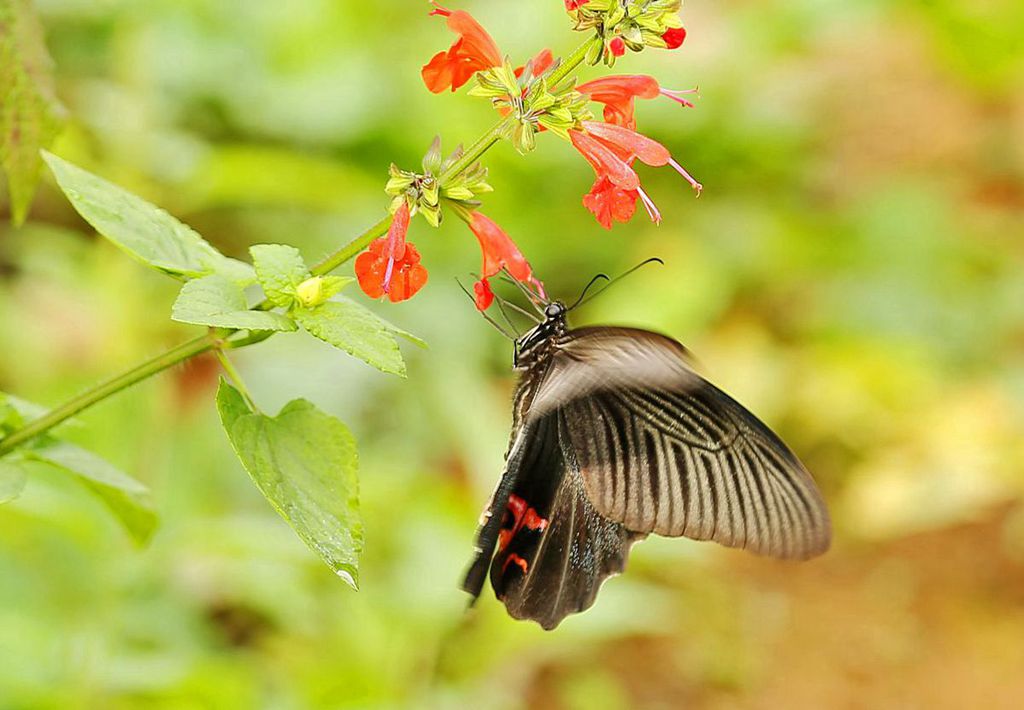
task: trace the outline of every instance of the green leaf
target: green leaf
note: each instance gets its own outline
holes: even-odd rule
[[[17,226],[24,222],[38,182],[41,166],[40,149],[50,147],[63,126],[64,111],[55,94],[52,75],[52,63],[45,46],[42,29],[28,0],[0,0],[0,120],[0,162],[7,176],[11,207],[12,222]]]
[[[278,244],[263,244],[250,247],[250,253],[253,259],[258,280],[268,299],[277,306],[288,308],[295,302],[297,286],[312,277],[299,251],[294,247]]]
[[[282,314],[248,309],[244,293],[240,286],[223,276],[216,274],[185,282],[172,308],[172,320],[199,325],[252,330],[293,331],[298,328],[293,321]]]
[[[192,229],[161,209],[135,195],[52,154],[44,151],[43,155],[62,190],[82,217],[102,235],[145,264],[176,277],[196,278],[214,273],[220,274],[242,285],[254,282],[255,276],[251,266],[223,255]]]
[[[25,458],[47,464],[79,478],[91,492],[98,496],[124,526],[138,544],[146,544],[156,527],[157,519],[148,488],[95,454],[70,443],[54,440],[49,440],[38,446],[18,450]]]
[[[395,336],[402,336],[421,346],[426,346],[423,341],[383,320],[371,311],[351,300],[342,297],[335,301],[329,302],[312,309],[295,309],[292,313],[293,318],[312,335],[345,351],[384,372],[405,376],[405,366]]]
[[[9,502],[17,498],[23,490],[27,481],[27,474],[23,467],[19,465],[19,459],[11,455],[0,459],[0,505]]]
[[[352,435],[341,421],[318,410],[310,402],[299,399],[288,403],[276,417],[252,413],[239,391],[222,379],[217,396],[217,403],[223,426],[239,459],[259,489],[278,513],[285,519],[303,541],[327,563],[335,573],[354,588],[358,589],[358,561],[363,545],[362,523],[359,512],[356,444]]]

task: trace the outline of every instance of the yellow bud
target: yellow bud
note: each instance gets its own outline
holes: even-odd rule
[[[302,282],[296,289],[296,295],[301,304],[307,308],[311,308],[321,304],[324,300],[323,285],[323,279],[319,276],[314,276]]]

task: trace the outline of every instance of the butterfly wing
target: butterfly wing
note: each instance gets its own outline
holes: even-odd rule
[[[805,559],[822,553],[830,546],[830,520],[824,502],[809,473],[781,439],[744,407],[690,369],[682,346],[668,338],[644,331],[614,328],[588,328],[570,332],[555,357],[546,380],[539,385],[535,400],[538,412],[557,407],[568,446],[574,453],[588,500],[599,514],[635,532],[709,540],[775,557]]]
[[[603,518],[594,508],[587,495],[577,462],[565,443],[564,419],[556,413],[526,424],[514,442],[502,480],[491,503],[478,536],[477,553],[462,587],[475,596],[480,592],[489,562],[491,584],[513,618],[535,620],[545,629],[553,629],[565,616],[591,607],[603,580],[623,570],[631,543],[644,535],[628,531],[622,524]]]

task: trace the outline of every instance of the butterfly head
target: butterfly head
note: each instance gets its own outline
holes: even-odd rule
[[[514,363],[515,369],[525,369],[544,357],[550,352],[551,345],[555,339],[565,334],[567,329],[566,316],[568,310],[564,303],[557,301],[552,301],[544,307],[544,320],[527,332],[515,342]]]

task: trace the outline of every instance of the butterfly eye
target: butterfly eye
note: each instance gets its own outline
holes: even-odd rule
[[[560,303],[555,302],[548,305],[545,309],[545,316],[548,318],[555,318],[562,315],[565,310],[564,306]]]

